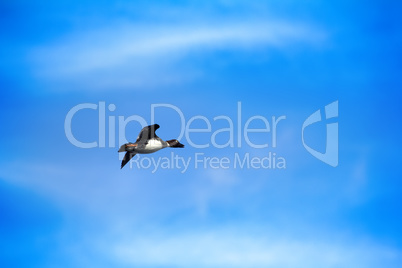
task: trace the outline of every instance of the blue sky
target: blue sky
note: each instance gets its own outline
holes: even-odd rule
[[[400,128],[401,40],[399,4],[394,1],[240,1],[123,1],[43,1],[32,3],[17,1],[1,3],[0,84],[1,123],[0,202],[0,267],[329,267],[400,267],[402,263],[401,206]],[[179,168],[153,170],[128,166],[121,170],[117,149],[121,132],[116,124],[115,146],[109,146],[110,135],[106,132],[106,147],[85,149],[74,146],[66,137],[64,124],[68,112],[77,105],[87,103],[99,105],[103,103],[117,107],[114,111],[106,110],[107,118],[139,116],[151,124],[151,105],[164,103],[178,107],[188,122],[193,116],[205,116],[212,124],[212,132],[227,127],[225,121],[212,118],[223,115],[236,120],[239,101],[242,109],[242,128],[247,119],[255,115],[267,118],[286,116],[277,128],[277,146],[260,149],[249,147],[242,136],[242,146],[195,148],[185,136],[180,139],[186,149],[168,149],[140,158],[157,159],[174,155],[193,160],[197,152],[203,156],[234,159],[234,154],[263,158],[270,152],[286,159],[286,169],[222,168],[196,168],[192,164],[185,173]],[[339,165],[335,168],[320,161],[307,152],[301,140],[302,124],[311,114],[335,101],[339,102],[339,117],[327,122],[339,124]],[[84,142],[98,141],[98,110],[85,109],[73,116],[72,131],[76,138]],[[158,108],[154,119],[161,127],[156,133],[164,139],[178,138],[182,126],[178,114],[170,108]],[[305,129],[306,143],[320,151],[325,151],[326,121]],[[133,142],[142,126],[137,122],[127,123],[124,136]],[[272,133],[250,133],[250,139],[256,144],[271,143]],[[190,136],[192,142],[202,144],[210,142],[211,133],[195,133]],[[191,128],[204,128],[205,124],[197,119]],[[227,133],[216,137],[222,145],[228,139]],[[255,120],[250,127],[263,128],[262,121]]]

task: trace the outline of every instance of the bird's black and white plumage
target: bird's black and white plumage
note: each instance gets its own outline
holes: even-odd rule
[[[155,134],[155,132],[160,126],[156,124],[148,126],[144,127],[139,134],[135,143],[127,143],[121,146],[118,152],[126,152],[121,164],[121,169],[128,163],[135,154],[146,154],[155,152],[166,147],[181,148],[185,146],[175,139],[172,140],[164,141]]]

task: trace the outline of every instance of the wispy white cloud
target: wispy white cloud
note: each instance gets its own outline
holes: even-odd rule
[[[267,230],[258,234],[253,231],[248,233],[244,230],[224,230],[203,231],[187,234],[182,232],[162,235],[135,236],[131,242],[119,242],[108,248],[113,253],[116,260],[127,265],[132,265],[158,267],[158,265],[181,267],[302,267],[315,267],[363,267],[367,268],[383,266],[390,267],[396,267],[402,261],[402,253],[396,249],[350,238],[329,240],[324,241],[316,238],[300,238],[282,237],[267,235]]]
[[[33,51],[32,57],[36,75],[50,80],[67,78],[71,81],[90,81],[95,88],[112,86],[119,87],[151,85],[155,83],[172,83],[179,81],[191,79],[200,73],[197,69],[193,70],[181,66],[181,60],[191,55],[219,50],[241,50],[250,51],[259,48],[263,49],[273,47],[283,49],[289,46],[299,44],[316,44],[322,42],[326,35],[320,30],[314,27],[295,22],[287,22],[275,20],[247,20],[240,22],[236,20],[223,23],[198,23],[194,22],[162,25],[133,24],[129,23],[111,25],[110,27],[71,34],[51,44],[45,45]]]
[[[95,254],[115,267],[125,267],[129,266],[148,267],[168,266],[179,267],[316,267],[354,267],[359,268],[390,267],[399,267],[402,262],[402,254],[400,249],[386,245],[361,233],[353,234],[345,234],[335,228],[328,227],[326,232],[316,230],[314,225],[308,231],[298,227],[281,226],[276,223],[256,222],[253,226],[243,224],[241,220],[232,220],[233,226],[223,228],[221,223],[200,229],[201,225],[193,226],[184,226],[179,223],[157,224],[149,218],[166,220],[173,214],[191,207],[196,210],[205,207],[199,214],[208,214],[208,207],[227,198],[237,198],[230,190],[240,183],[238,177],[230,171],[208,172],[201,172],[199,176],[206,176],[202,182],[194,177],[187,185],[173,186],[170,180],[157,180],[158,187],[155,187],[155,178],[151,174],[135,170],[136,176],[118,176],[113,172],[107,173],[95,167],[89,171],[76,166],[77,172],[68,171],[70,169],[57,164],[26,164],[24,170],[17,172],[16,164],[9,164],[7,169],[3,166],[0,176],[14,183],[43,194],[53,203],[60,207],[64,215],[72,215],[76,219],[79,214],[81,224],[89,224],[82,220],[86,217],[97,220],[97,227],[95,231],[85,229],[85,233],[80,233],[80,229],[74,221],[73,227],[66,226],[61,232],[67,236],[74,232],[82,247],[71,241],[63,242],[63,248],[74,247],[76,254],[71,262],[78,262],[88,254]],[[178,218],[183,222],[195,224],[190,214]],[[292,210],[287,210],[287,217],[291,217]],[[202,220],[204,215],[198,215],[197,219]],[[297,233],[296,237],[288,233]]]

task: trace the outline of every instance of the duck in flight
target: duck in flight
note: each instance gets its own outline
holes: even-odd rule
[[[155,152],[166,147],[181,148],[185,146],[175,139],[166,141],[164,141],[155,134],[155,131],[160,127],[157,123],[153,125],[147,126],[142,129],[135,143],[127,143],[122,145],[118,151],[119,152],[126,152],[121,164],[122,169],[131,159],[134,155],[139,154],[146,154]]]

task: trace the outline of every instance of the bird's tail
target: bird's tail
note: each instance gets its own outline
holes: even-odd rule
[[[118,151],[119,152],[125,152],[126,150],[126,144],[125,144],[123,145],[122,145]]]

